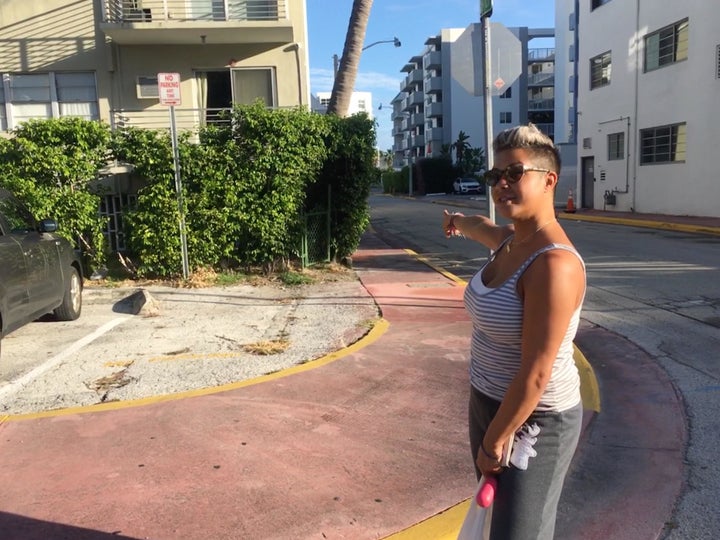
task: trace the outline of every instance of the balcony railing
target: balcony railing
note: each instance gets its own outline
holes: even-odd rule
[[[288,19],[286,0],[104,0],[104,23],[136,23],[166,21],[276,21]]]
[[[555,56],[555,48],[533,48],[528,50],[528,60],[537,62],[538,61],[552,60]]]
[[[528,77],[528,85],[533,86],[554,86],[554,73],[550,72],[542,72],[540,73],[530,74]]]
[[[528,110],[550,110],[554,109],[554,99],[531,99],[528,103]]]

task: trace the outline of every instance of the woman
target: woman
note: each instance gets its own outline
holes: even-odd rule
[[[554,532],[557,506],[565,476],[578,441],[582,416],[578,372],[573,361],[573,343],[585,290],[585,270],[582,260],[556,219],[554,207],[554,193],[560,169],[559,153],[550,139],[531,124],[506,130],[498,135],[493,144],[495,167],[484,175],[498,214],[511,221],[512,225],[498,226],[483,216],[466,216],[444,212],[443,227],[446,235],[460,234],[485,245],[494,251],[488,262],[470,281],[465,291],[465,303],[473,324],[470,371],[471,393],[469,412],[470,443],[477,475],[497,475],[498,484],[492,516],[491,540],[552,539]],[[502,466],[504,452],[512,456],[508,467]],[[514,439],[515,453],[510,453],[510,442]]]

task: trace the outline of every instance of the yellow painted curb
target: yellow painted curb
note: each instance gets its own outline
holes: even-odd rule
[[[468,510],[470,498],[460,503],[413,526],[383,538],[383,540],[456,540],[461,527]]]
[[[214,394],[250,386],[278,379],[326,365],[362,349],[378,340],[389,329],[389,322],[382,318],[377,320],[372,329],[362,338],[351,345],[333,353],[324,356],[277,372],[254,378],[218,386],[132,400],[113,402],[34,413],[4,416],[0,423],[11,422],[86,413],[124,409],[177,400]]]
[[[617,217],[588,215],[560,212],[557,217],[562,219],[613,224],[628,226],[685,232],[694,233],[701,233],[715,235],[720,235],[720,227],[697,225],[638,219],[633,219]]]

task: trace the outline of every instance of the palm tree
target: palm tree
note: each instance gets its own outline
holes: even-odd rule
[[[347,115],[353,91],[368,22],[373,0],[354,0],[342,56],[333,87],[327,110],[327,114],[335,114],[342,117]]]
[[[467,142],[470,138],[465,132],[461,130],[458,135],[458,139],[450,146],[455,149],[456,158],[456,162],[459,163],[462,161],[464,152],[470,148],[470,144]]]

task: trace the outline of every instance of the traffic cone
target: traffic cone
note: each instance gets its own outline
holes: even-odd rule
[[[566,209],[567,214],[568,213],[575,213],[576,210],[572,192],[571,188],[569,191]]]

